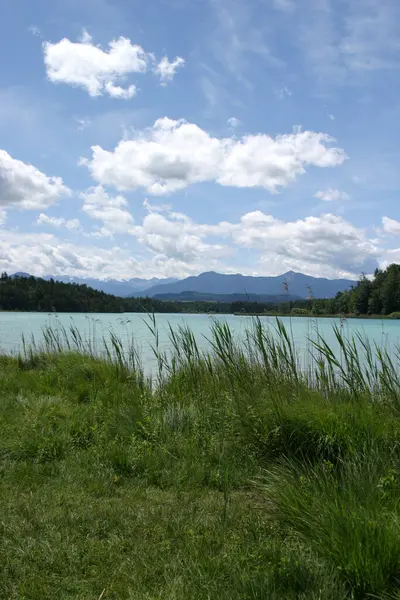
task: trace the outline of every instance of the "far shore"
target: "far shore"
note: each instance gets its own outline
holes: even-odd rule
[[[215,317],[222,316],[256,317],[281,318],[299,318],[322,319],[330,319],[361,320],[365,319],[372,320],[392,320],[390,321],[400,320],[399,318],[388,315],[383,315],[327,314],[313,314],[269,313],[268,312],[260,313],[234,312],[236,313],[226,312],[219,312],[199,311],[195,312],[191,311],[183,311],[167,313],[154,311],[154,314],[197,315],[201,314]],[[0,309],[0,313],[26,313],[55,315],[62,314],[91,314],[95,315],[104,314],[115,314],[119,315],[130,314],[149,314],[144,312],[131,312],[127,311],[115,312],[104,312],[98,311],[94,312],[82,311],[52,311],[29,311],[14,309],[16,310],[6,310]]]
[[[352,315],[334,314],[322,314],[318,315],[309,313],[310,314],[300,314],[266,313],[242,313],[233,313],[234,316],[262,317],[274,317],[281,318],[285,317],[296,318],[309,318],[316,319],[325,318],[346,319],[344,320],[353,319],[385,320],[400,320],[397,318],[392,317],[389,315],[358,315],[350,314]]]

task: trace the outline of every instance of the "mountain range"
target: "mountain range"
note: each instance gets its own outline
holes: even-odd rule
[[[336,279],[318,278],[291,271],[278,276],[258,277],[236,274],[222,274],[214,272],[207,272],[180,280],[172,278],[160,279],[156,278],[148,279],[135,278],[123,280],[112,279],[102,280],[91,278],[81,278],[66,276],[48,275],[42,278],[48,280],[52,278],[65,283],[72,283],[85,284],[97,290],[121,297],[134,297],[145,296],[162,299],[171,299],[182,301],[205,299],[204,295],[209,296],[229,296],[236,295],[242,298],[259,296],[259,301],[265,301],[265,296],[281,296],[286,294],[287,298],[307,298],[311,293],[314,298],[327,298],[334,297],[337,293],[349,289],[356,282],[346,279]],[[15,273],[19,276],[30,276],[26,273]]]
[[[224,303],[230,304],[236,302],[267,303],[278,304],[284,302],[302,300],[300,297],[289,294],[281,294],[277,295],[269,294],[241,294],[237,293],[229,294],[219,294],[205,293],[188,291],[175,294],[171,293],[162,294],[158,294],[152,297],[152,299],[168,302],[178,302],[182,303],[189,302],[201,302]]]
[[[292,297],[307,298],[311,293],[314,298],[328,298],[333,297],[339,292],[345,291],[355,284],[353,280],[341,279],[332,280],[324,278],[318,278],[291,271],[278,276],[262,277],[245,276],[238,274],[221,274],[213,272],[208,272],[171,283],[160,284],[150,287],[146,291],[146,295],[150,297],[158,297],[173,294],[178,301],[180,295],[190,292],[224,295],[232,294],[249,295],[269,295],[278,296],[286,293]]]
[[[158,285],[174,283],[178,279],[170,278],[161,279],[157,278],[147,279],[135,278],[124,280],[109,279],[105,280],[100,280],[92,278],[83,278],[64,276],[56,276],[48,275],[43,277],[43,279],[48,280],[52,279],[66,283],[70,283],[85,284],[93,289],[117,296],[121,297],[136,296],[142,296],[147,289]]]

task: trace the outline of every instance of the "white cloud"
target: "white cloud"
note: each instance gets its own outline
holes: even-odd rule
[[[120,141],[113,153],[98,146],[92,146],[92,160],[82,159],[81,164],[87,165],[94,179],[104,185],[113,185],[120,189],[134,189],[142,187],[152,194],[159,195],[183,189],[191,184],[208,181],[213,181],[223,186],[244,187],[263,187],[273,193],[295,181],[297,176],[304,173],[306,166],[331,167],[342,164],[347,157],[341,148],[330,147],[334,141],[328,134],[297,130],[293,133],[273,138],[267,134],[247,135],[239,139],[212,137],[199,127],[183,120],[176,121],[165,117],[156,121],[153,128],[140,132],[134,139]]]
[[[329,189],[318,191],[314,196],[319,199],[327,202],[336,201],[346,201],[350,199],[350,196],[345,192],[337,189],[331,188],[327,188]]]
[[[377,265],[377,261],[380,251],[375,241],[368,238],[363,230],[356,227],[341,217],[329,213],[318,217],[309,217],[293,222],[276,219],[272,215],[257,211],[244,214],[238,223],[222,222],[212,225],[195,223],[185,215],[166,210],[166,214],[149,213],[144,219],[142,225],[133,228],[133,233],[138,241],[154,252],[169,258],[188,263],[204,263],[208,259],[219,259],[230,256],[240,249],[248,249],[259,253],[259,270],[265,274],[278,274],[291,269],[314,275],[333,277],[357,277],[361,271],[372,272]],[[211,238],[218,238],[218,243],[210,243]],[[253,269],[258,265],[254,260]]]
[[[78,230],[80,227],[80,223],[79,219],[75,219],[77,218],[73,219],[66,220],[65,225],[66,228],[70,230]]]
[[[99,237],[108,247],[72,244],[48,234],[24,234],[3,229],[0,238],[0,271],[25,271],[40,275],[51,273],[93,277],[174,276],[182,277],[211,269],[222,272],[250,272],[249,267],[232,266],[229,262],[235,253],[240,257],[251,252],[251,274],[275,275],[291,269],[317,276],[357,278],[360,272],[372,273],[379,262],[394,260],[400,251],[381,248],[377,240],[369,239],[364,231],[340,217],[329,214],[292,221],[284,221],[259,211],[244,214],[239,221],[210,224],[197,223],[184,214],[176,213],[166,209],[164,213],[149,212],[139,226],[130,222],[126,228],[132,237],[132,247],[108,246],[110,241],[99,233]],[[104,204],[108,208],[113,202],[103,190],[94,189],[86,194],[97,197],[89,199],[87,204],[94,206],[93,211],[100,211],[98,218],[115,231],[122,232],[120,218],[110,218],[102,210]],[[134,246],[135,240],[143,247],[143,253]]]
[[[122,196],[111,197],[102,186],[88,188],[87,192],[81,194],[82,199],[84,200],[82,210],[92,219],[104,222],[100,232],[103,236],[110,236],[117,234],[132,233],[133,229],[134,220],[131,214],[127,209],[128,203],[126,199]]]
[[[150,203],[148,199],[146,198],[143,202],[143,206],[149,213],[154,212],[169,212],[173,209],[172,208],[170,204],[158,204]]]
[[[131,85],[127,88],[123,88],[115,85],[111,82],[107,82],[105,85],[105,89],[110,96],[114,98],[123,99],[130,99],[134,97],[137,93],[137,89],[135,85]]]
[[[183,67],[185,64],[185,60],[181,57],[177,57],[174,61],[170,62],[167,56],[164,56],[158,64],[154,68],[154,72],[159,76],[161,84],[164,86],[171,81],[172,81],[178,69]]]
[[[400,248],[395,248],[397,249],[390,249],[385,252],[381,258],[379,262],[379,266],[381,269],[385,269],[390,265],[394,263],[396,264],[400,264]]]
[[[83,44],[91,44],[93,38],[92,37],[88,32],[86,29],[83,29],[81,36],[77,40]]]
[[[234,117],[230,117],[227,121],[228,126],[234,129],[240,126],[241,125],[241,121],[238,118]]]
[[[129,39],[122,37],[109,43],[109,50],[104,50],[93,44],[90,35],[85,32],[79,42],[71,42],[67,37],[56,43],[47,42],[43,43],[44,58],[48,79],[54,83],[63,83],[83,88],[92,96],[99,96],[106,93],[113,97],[126,99],[131,98],[135,95],[136,89],[134,85],[124,88],[120,87],[117,83],[124,80],[126,76],[136,73],[144,73],[148,70],[148,66],[152,56],[144,51],[142,47],[132,44]]]
[[[389,234],[398,235],[400,234],[400,222],[396,220],[384,216],[382,219],[383,228],[384,232]]]
[[[64,274],[80,276],[86,275],[97,276],[111,274],[113,269],[116,276],[120,273],[126,273],[129,268],[133,269],[136,262],[120,249],[107,249],[90,246],[81,246],[64,242],[51,234],[26,234],[10,231],[4,231],[0,240],[0,264],[3,271],[11,272],[20,271],[28,272],[40,276],[50,274],[59,275]],[[119,263],[120,259],[124,264]]]
[[[335,121],[335,116],[333,114],[329,114],[329,118],[331,121]]]
[[[232,254],[233,249],[226,245],[208,243],[203,240],[211,231],[219,232],[218,226],[214,231],[213,227],[198,225],[184,214],[171,212],[166,216],[156,212],[151,212],[145,217],[141,226],[134,227],[133,232],[139,242],[155,253],[170,259],[178,260],[190,264],[206,259],[215,260]]]
[[[77,124],[77,131],[81,132],[82,131],[89,127],[92,123],[91,119],[87,118],[75,118],[75,120]]]
[[[107,248],[91,245],[80,245],[68,243],[51,234],[25,234],[13,231],[3,230],[0,239],[0,272],[5,271],[11,273],[18,271],[26,272],[39,276],[50,274],[84,277],[128,279],[135,277],[149,278],[158,276],[173,277],[183,277],[204,271],[209,268],[223,270],[223,265],[208,257],[202,262],[188,263],[184,261],[167,257],[161,254],[156,254],[148,258],[138,259],[134,257],[131,249],[114,246]]]
[[[286,86],[284,86],[284,87],[277,90],[276,91],[275,93],[277,97],[283,100],[284,99],[292,96],[292,91]]]
[[[235,244],[242,247],[256,248],[262,251],[261,261],[272,269],[273,265],[280,265],[275,272],[281,272],[288,269],[299,270],[305,273],[332,276],[357,276],[361,271],[372,272],[375,267],[379,252],[377,246],[365,236],[365,232],[340,217],[330,214],[326,214],[319,217],[309,217],[293,222],[286,222],[257,211],[243,216],[241,221],[231,235]]]
[[[69,230],[76,230],[80,228],[80,221],[77,219],[69,219],[69,220],[62,218],[50,217],[42,212],[38,217],[36,221],[36,225],[48,225],[57,228],[65,227]]]
[[[41,33],[40,29],[36,26],[34,25],[32,25],[28,27],[28,29],[32,35],[33,35],[36,37],[41,37]]]
[[[70,195],[71,191],[64,185],[63,180],[59,177],[49,177],[34,167],[19,160],[12,158],[5,150],[0,150],[0,205],[7,208],[15,207],[28,210],[36,210],[46,208],[54,204],[64,195]]]

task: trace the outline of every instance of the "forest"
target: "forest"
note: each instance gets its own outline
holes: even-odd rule
[[[360,278],[356,285],[346,292],[338,293],[335,298],[322,300],[316,299],[310,301],[312,313],[318,315],[329,314],[385,316],[400,317],[400,265],[396,264],[392,264],[384,270],[376,269],[374,273],[374,277],[370,279],[363,274]]]
[[[64,283],[53,280],[47,281],[39,278],[29,277],[9,276],[4,272],[0,278],[0,310],[7,310],[50,312],[93,312],[97,313],[142,312],[177,312],[175,304],[162,302],[146,298],[121,298],[98,291],[85,285],[70,283]]]
[[[335,298],[323,299],[314,299],[310,289],[308,299],[293,300],[290,296],[290,289],[286,289],[288,301],[258,302],[254,299],[229,302],[194,301],[180,302],[146,297],[140,298],[122,298],[107,294],[84,285],[60,282],[53,280],[47,281],[39,278],[12,276],[3,273],[0,278],[0,310],[34,311],[45,312],[136,312],[183,313],[250,314],[305,315],[324,316],[328,315],[367,316],[385,316],[400,317],[400,265],[392,264],[384,270],[377,269],[372,279],[362,275],[357,283],[347,291],[338,293]]]

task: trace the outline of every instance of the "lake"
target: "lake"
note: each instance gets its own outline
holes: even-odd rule
[[[154,340],[146,324],[149,320],[146,315],[136,313],[112,314],[92,314],[70,313],[51,314],[30,312],[26,313],[0,312],[0,351],[9,354],[15,354],[22,349],[22,336],[29,340],[33,335],[37,343],[41,341],[43,328],[48,325],[69,327],[72,323],[78,328],[83,338],[94,340],[97,351],[101,353],[103,336],[108,339],[111,331],[117,334],[122,340],[127,349],[130,345],[132,337],[141,355],[145,372],[150,373],[155,365],[155,360],[151,347]],[[282,321],[292,332],[300,360],[307,364],[310,344],[308,338],[316,339],[317,331],[331,344],[336,348],[332,327],[334,323],[340,325],[340,320],[331,318],[311,319],[307,317],[283,317]],[[167,350],[170,345],[168,337],[168,323],[174,328],[180,325],[186,325],[191,328],[200,347],[206,350],[209,346],[210,328],[215,317],[201,314],[157,314],[156,318],[161,348]],[[343,331],[345,336],[351,336],[357,332],[361,333],[371,341],[392,349],[400,343],[400,321],[359,319],[345,320]],[[227,315],[218,317],[219,320],[227,322],[239,341],[244,335],[245,329],[251,327],[251,317]],[[268,327],[274,327],[275,319],[270,317],[262,317],[261,321]]]

